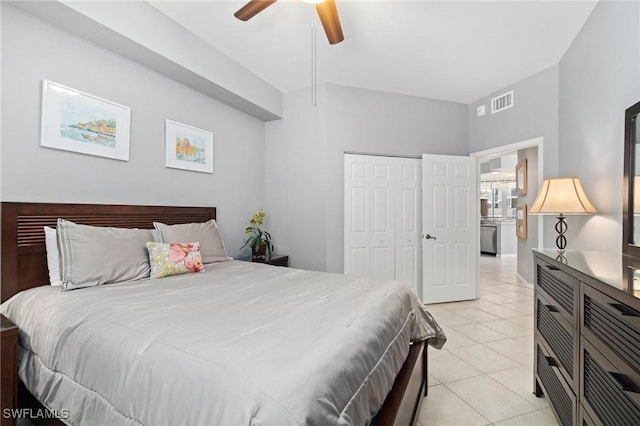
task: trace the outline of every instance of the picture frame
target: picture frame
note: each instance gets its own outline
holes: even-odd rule
[[[165,127],[165,143],[166,167],[186,170],[204,173],[213,173],[213,146],[214,136],[213,132],[201,129],[171,120],[166,120]]]
[[[131,108],[64,85],[43,79],[42,90],[40,146],[44,147],[124,161],[129,161],[130,139],[130,126]]]
[[[527,195],[527,159],[524,160],[517,164],[515,169],[516,181],[516,195],[520,196],[521,195]]]
[[[516,206],[516,236],[524,240],[528,239],[527,238],[527,204],[521,204]]]

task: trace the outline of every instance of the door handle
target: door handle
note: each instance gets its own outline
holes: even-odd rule
[[[625,305],[617,303],[607,303],[616,310],[619,315],[623,316],[640,317],[640,313],[639,313],[635,310]]]
[[[436,240],[437,239],[436,237],[429,235],[431,234],[426,234],[425,239],[429,240],[430,239]]]
[[[622,374],[615,372],[608,371],[609,375],[614,379],[620,389],[627,392],[640,393],[640,388],[628,377]]]

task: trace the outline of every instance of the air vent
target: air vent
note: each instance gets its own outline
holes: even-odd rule
[[[509,108],[514,105],[514,92],[513,90],[493,98],[492,97],[491,104],[491,113],[493,114]]]

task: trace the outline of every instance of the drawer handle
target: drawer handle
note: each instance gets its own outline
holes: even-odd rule
[[[559,312],[557,308],[555,306],[551,305],[544,305],[550,313],[557,313]]]
[[[552,265],[545,265],[548,270],[554,271],[558,271],[561,269],[557,267]]]
[[[554,358],[549,356],[545,356],[545,358],[547,362],[550,367],[558,367],[558,365]]]
[[[617,303],[609,303],[609,305],[615,309],[620,315],[625,316],[640,317],[640,313],[639,313],[633,309],[625,305]]]
[[[625,375],[615,372],[608,371],[609,375],[613,378],[620,388],[622,390],[627,392],[638,393],[640,394],[640,388],[630,379]]]

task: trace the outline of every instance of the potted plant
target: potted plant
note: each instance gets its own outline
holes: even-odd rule
[[[252,258],[257,259],[264,260],[271,257],[274,246],[271,240],[271,235],[266,231],[261,230],[258,226],[264,225],[264,221],[267,213],[262,209],[259,209],[253,216],[249,222],[250,226],[245,229],[245,231],[248,236],[242,248],[249,246],[252,251]]]

